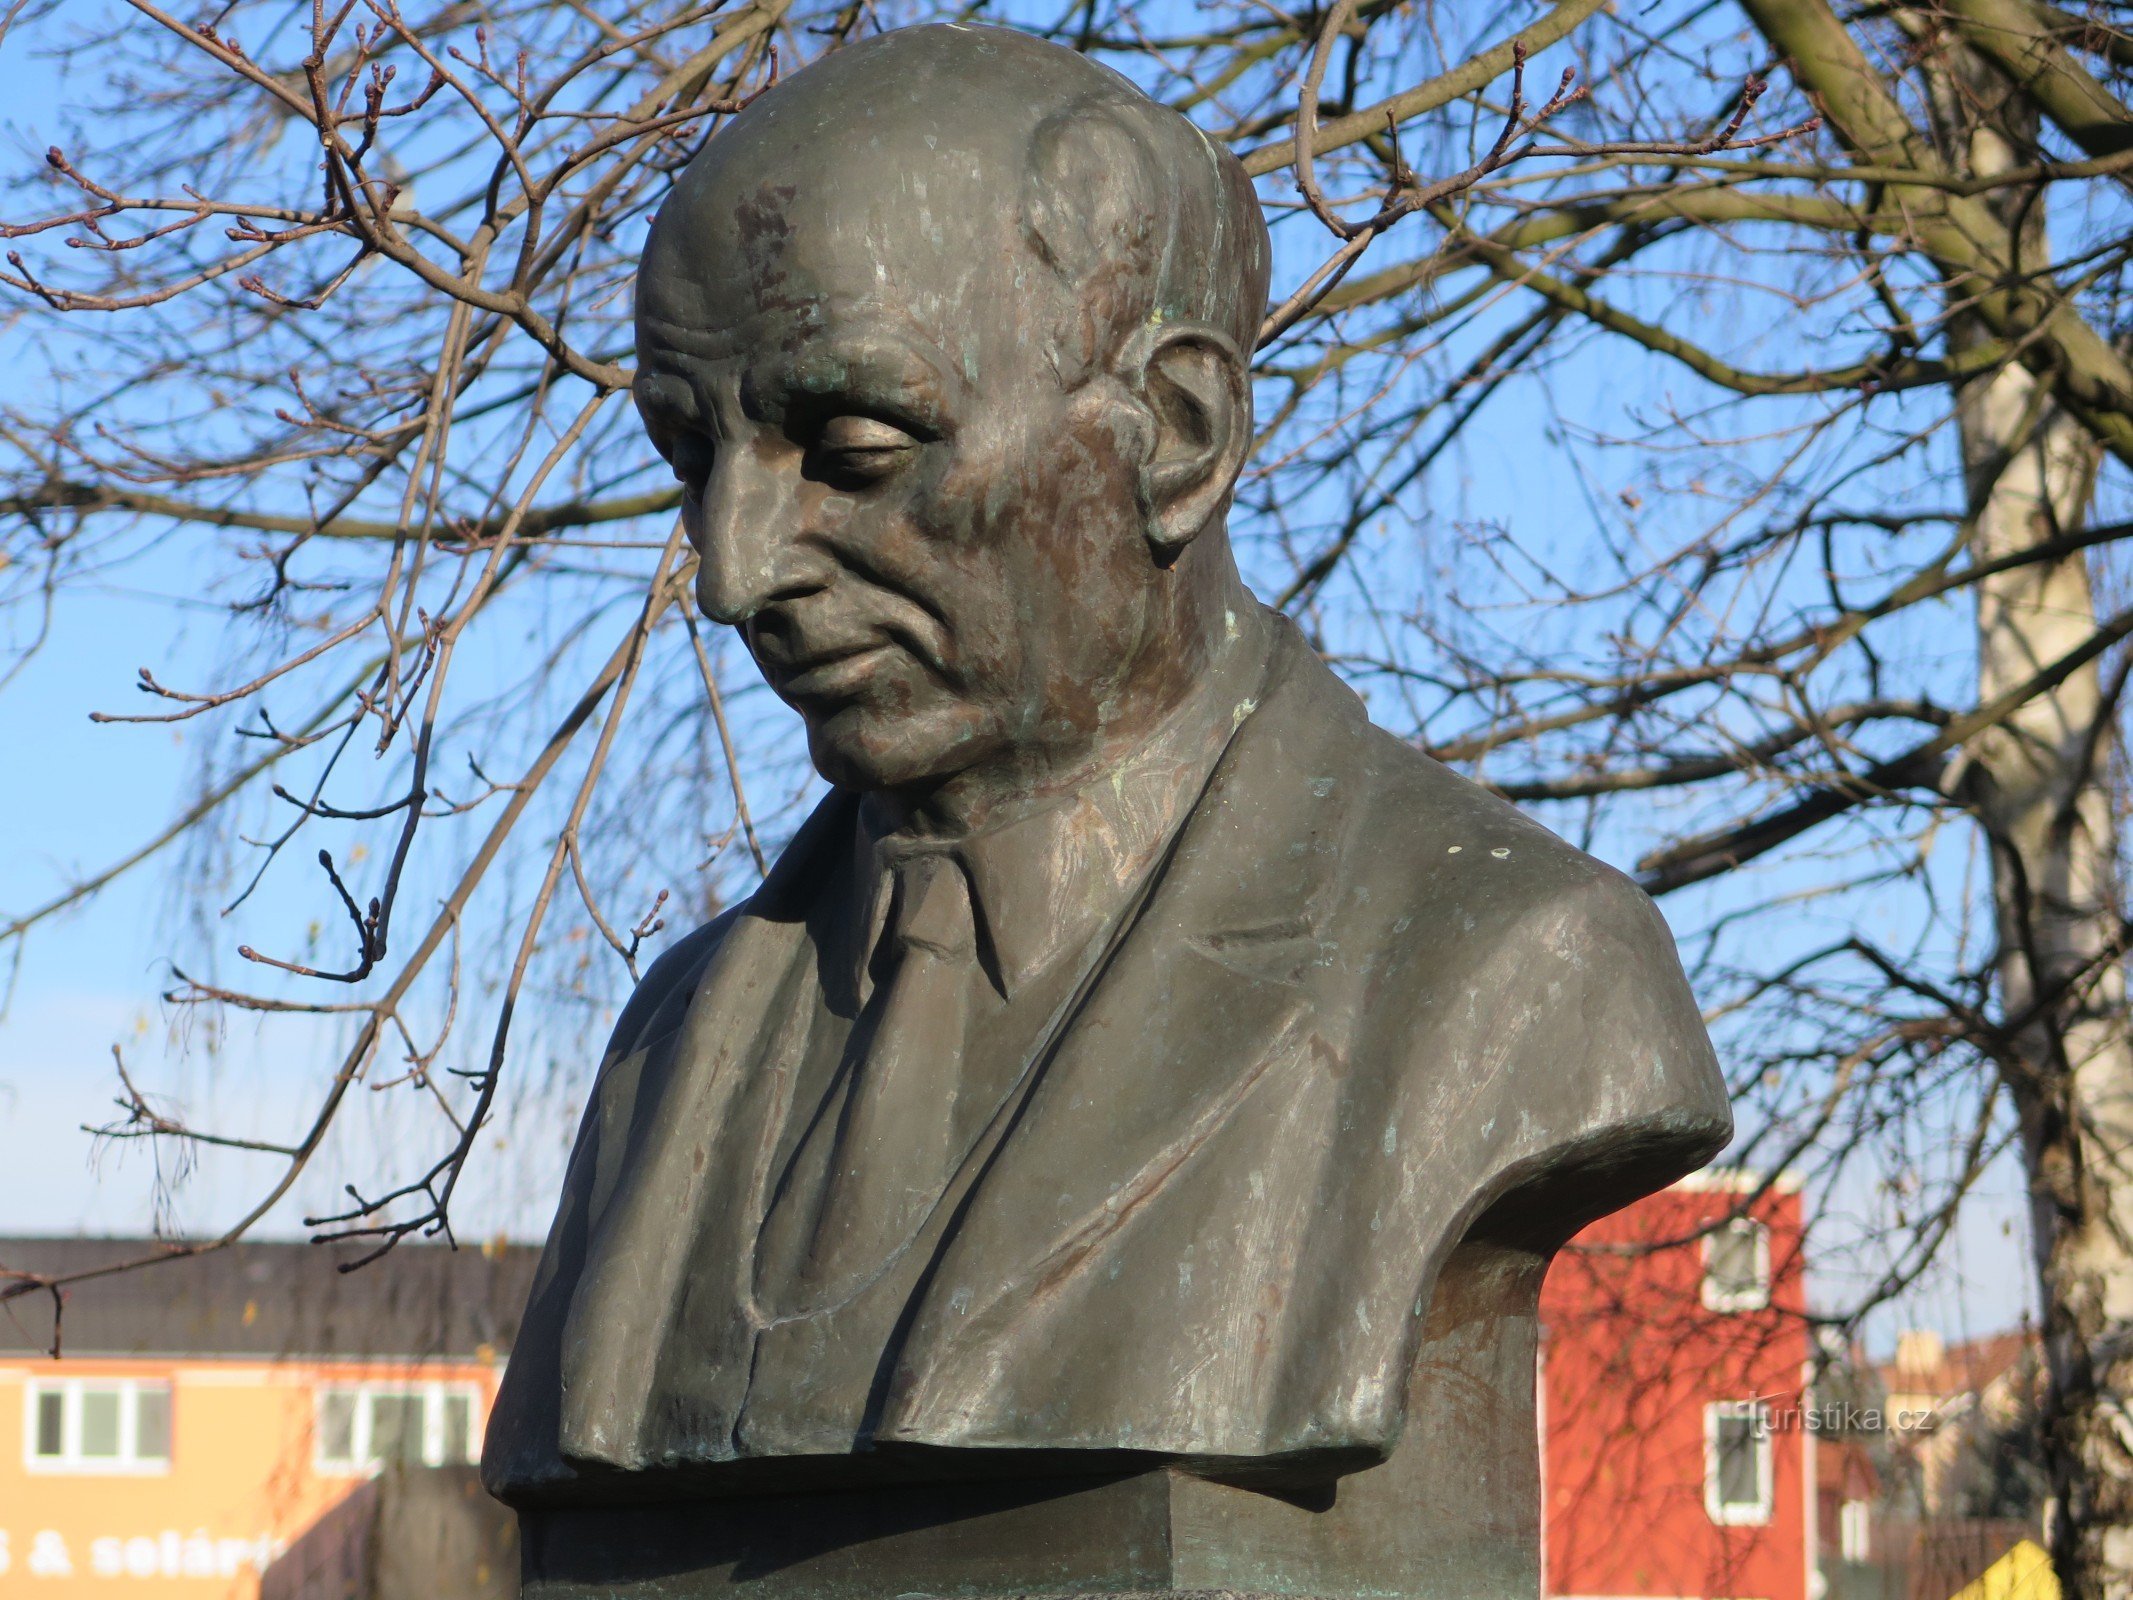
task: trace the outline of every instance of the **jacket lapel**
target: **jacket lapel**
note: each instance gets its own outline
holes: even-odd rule
[[[1022,1310],[1077,1273],[1100,1269],[1107,1245],[1286,1059],[1311,1018],[1314,979],[1325,959],[1321,936],[1348,811],[1343,787],[1318,769],[1329,709],[1302,640],[1284,623],[1279,630],[1258,707],[1237,732],[1135,921],[1039,1075],[945,1250],[899,1357],[877,1436],[935,1440],[968,1424],[1019,1345],[1014,1332]]]
[[[605,1073],[597,1095],[603,1128],[586,1196],[588,1269],[571,1301],[562,1339],[560,1449],[567,1459],[636,1468],[659,1450],[674,1421],[661,1403],[666,1351],[699,1254],[686,1243],[746,1212],[751,1228],[782,1108],[763,1093],[767,1075],[752,1070],[789,1010],[778,1005],[808,940],[804,913],[828,849],[851,834],[852,799],[835,793],[816,810],[719,942],[672,1031],[640,1041]],[[711,1390],[700,1397],[709,1413],[738,1407],[745,1387],[746,1363],[734,1352],[694,1350],[691,1361]],[[736,1337],[753,1332],[730,1317]],[[701,1418],[714,1435],[719,1418]]]

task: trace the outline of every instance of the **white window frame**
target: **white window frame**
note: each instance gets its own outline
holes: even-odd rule
[[[1774,1502],[1774,1460],[1773,1433],[1769,1408],[1755,1401],[1712,1402],[1705,1406],[1705,1506],[1710,1522],[1720,1526],[1764,1526],[1771,1521]],[[1720,1422],[1745,1419],[1761,1422],[1754,1436],[1759,1497],[1755,1502],[1725,1502],[1721,1498]]]
[[[1737,1216],[1705,1236],[1702,1243],[1701,1302],[1706,1309],[1721,1312],[1765,1310],[1770,1303],[1771,1281],[1770,1236],[1766,1225],[1752,1218]],[[1723,1289],[1714,1280],[1711,1269],[1714,1244],[1723,1236],[1737,1236],[1752,1229],[1754,1282],[1746,1289]]]
[[[171,1409],[171,1433],[175,1432],[174,1385],[167,1379],[68,1378],[31,1380],[24,1390],[23,1457],[26,1471],[36,1474],[108,1476],[161,1476],[170,1473],[175,1438],[166,1439],[166,1454],[160,1457],[140,1457],[138,1430],[140,1396],[145,1392],[162,1392]],[[86,1457],[81,1450],[83,1396],[90,1392],[115,1392],[119,1397],[118,1455]],[[48,1457],[37,1451],[41,1397],[51,1394],[62,1396],[62,1454]]]
[[[1862,1564],[1872,1560],[1871,1503],[1862,1499],[1844,1499],[1839,1506],[1839,1556],[1845,1563]]]
[[[318,1384],[313,1393],[312,1431],[314,1468],[322,1475],[344,1477],[375,1476],[387,1463],[371,1459],[372,1400],[418,1398],[422,1401],[423,1466],[465,1465],[478,1459],[482,1417],[480,1385],[468,1382],[392,1382],[360,1381]],[[328,1396],[345,1394],[354,1397],[350,1458],[335,1458],[325,1455],[321,1419]],[[444,1436],[445,1401],[459,1397],[467,1402],[468,1431],[463,1456],[447,1456]]]

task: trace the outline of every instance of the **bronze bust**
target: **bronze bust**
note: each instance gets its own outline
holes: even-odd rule
[[[1300,1504],[1392,1456],[1429,1411],[1485,1367],[1513,1415],[1487,1426],[1530,1451],[1531,1302],[1546,1257],[1581,1223],[1702,1163],[1729,1137],[1727,1100],[1668,932],[1634,885],[1370,723],[1358,698],[1240,581],[1224,522],[1252,434],[1248,357],[1266,300],[1270,244],[1251,185],[1234,157],[1102,66],[1006,30],[936,26],[866,39],[779,83],[706,144],[655,223],[638,283],[638,407],[681,482],[702,610],[737,629],[834,788],[754,896],[666,951],[622,1013],[593,1094],[483,1462],[492,1489],[529,1511],[962,1481],[1177,1471]]]

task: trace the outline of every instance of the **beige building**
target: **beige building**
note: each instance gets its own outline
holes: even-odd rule
[[[406,1467],[449,1485],[469,1484],[487,1412],[539,1252],[525,1247],[459,1250],[410,1244],[349,1275],[323,1247],[269,1242],[81,1283],[66,1292],[55,1360],[53,1306],[48,1296],[17,1298],[0,1313],[0,1598],[160,1595],[239,1600],[303,1592],[299,1570],[344,1567],[377,1513],[379,1474]],[[153,1251],[152,1240],[0,1239],[0,1268],[66,1274]],[[469,1499],[468,1514],[487,1516],[487,1502]]]

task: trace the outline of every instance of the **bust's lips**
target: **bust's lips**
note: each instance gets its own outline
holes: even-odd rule
[[[890,648],[885,641],[874,639],[818,649],[780,661],[767,651],[758,658],[778,695],[788,700],[816,700],[845,697],[855,690],[875,671],[884,652]]]

